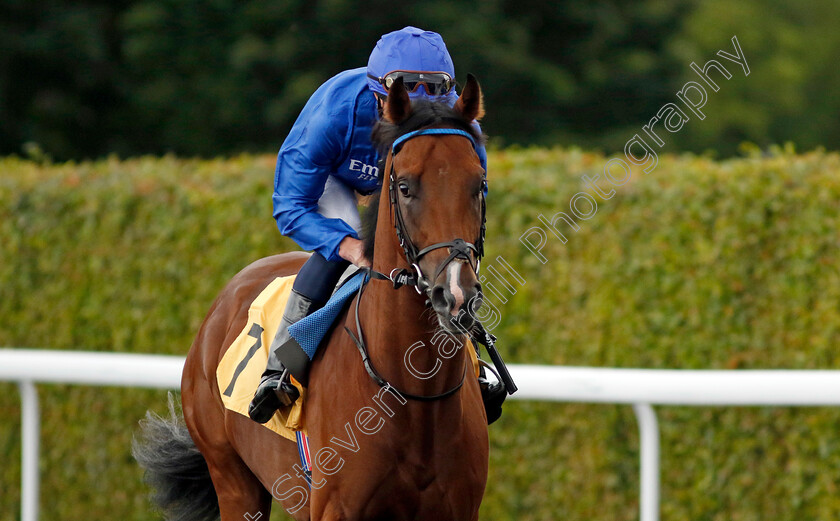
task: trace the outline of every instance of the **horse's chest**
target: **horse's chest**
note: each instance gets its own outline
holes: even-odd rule
[[[459,406],[453,411],[441,410],[438,416],[428,414],[423,404],[400,401],[398,397],[370,386],[369,377],[359,368],[345,373],[344,388],[351,388],[356,384],[363,389],[370,387],[373,397],[360,403],[335,399],[337,390],[327,392],[332,380],[325,380],[322,387],[313,387],[307,414],[330,420],[316,423],[310,431],[316,469],[312,477],[323,487],[312,491],[313,520],[323,511],[339,511],[345,520],[475,520],[487,480],[488,450],[487,431],[477,386],[465,385],[460,398],[474,407]],[[324,451],[331,447],[337,454],[332,460],[323,459],[328,469],[319,469],[318,447]],[[354,360],[325,358],[321,361],[340,367],[352,367]],[[320,370],[316,365],[313,369],[313,379]],[[332,353],[353,352],[333,349]]]
[[[359,479],[342,483],[339,495],[345,505],[351,496],[359,509],[349,508],[350,512],[362,512],[358,519],[414,520],[419,519],[452,520],[472,520],[483,495],[486,467],[471,454],[469,447],[465,446],[460,449],[461,458],[453,459],[449,450],[441,449],[431,454],[426,454],[415,447],[411,450],[398,450],[390,454],[383,453],[371,459]]]
[[[378,519],[403,520],[429,519],[442,520],[466,520],[472,518],[472,512],[477,511],[481,498],[481,492],[469,484],[450,479],[427,469],[419,469],[415,467],[404,467],[384,478],[365,503],[368,516],[359,519]]]

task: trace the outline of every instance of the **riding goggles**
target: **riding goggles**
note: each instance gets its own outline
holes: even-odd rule
[[[398,70],[388,73],[380,78],[374,76],[368,73],[368,77],[378,82],[384,87],[387,92],[393,84],[398,78],[403,78],[404,85],[409,93],[413,93],[422,85],[429,96],[439,96],[447,94],[455,85],[455,81],[448,73],[443,72],[404,71]]]

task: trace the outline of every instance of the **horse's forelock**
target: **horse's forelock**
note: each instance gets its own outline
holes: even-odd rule
[[[412,104],[412,111],[410,115],[397,125],[381,119],[375,124],[372,131],[372,142],[377,148],[381,157],[386,155],[390,147],[397,138],[407,133],[424,128],[438,126],[450,126],[470,133],[477,143],[483,143],[483,136],[472,126],[471,122],[465,121],[459,112],[444,103],[424,100],[415,100]],[[380,169],[380,181],[384,175]]]

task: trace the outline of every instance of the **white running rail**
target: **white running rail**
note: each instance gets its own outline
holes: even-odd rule
[[[512,398],[524,400],[622,404],[632,405],[640,426],[640,521],[659,521],[659,434],[654,405],[725,406],[840,406],[840,370],[675,370],[596,368],[555,366],[513,365],[510,370],[520,389]],[[171,389],[179,389],[184,358],[177,356],[0,348],[0,381],[18,382],[22,403],[22,521],[36,521],[38,517],[39,483],[39,410],[36,383],[51,383]]]

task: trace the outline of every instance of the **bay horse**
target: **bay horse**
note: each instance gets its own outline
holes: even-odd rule
[[[476,273],[484,231],[484,173],[473,145],[482,138],[471,124],[484,114],[479,83],[470,75],[455,106],[411,100],[400,79],[391,87],[372,137],[386,159],[380,175],[383,188],[373,199],[366,215],[365,245],[375,276],[362,289],[325,339],[312,364],[305,401],[305,415],[314,466],[309,486],[301,477],[297,445],[244,416],[224,408],[215,373],[226,348],[246,325],[249,305],[274,278],[296,273],[308,256],[303,253],[282,254],[258,260],[237,274],[214,301],[186,358],[181,387],[184,423],[176,414],[170,400],[170,419],[148,414],[132,452],[146,471],[146,481],[157,490],[156,505],[171,520],[268,521],[273,496],[295,520],[476,520],[488,473],[488,431],[479,386],[471,371],[465,347],[447,359],[434,346],[442,330],[465,346],[463,330],[453,326],[453,317],[481,295]],[[398,288],[381,274],[409,273],[416,284]],[[359,357],[362,343],[383,382],[376,383]]]

